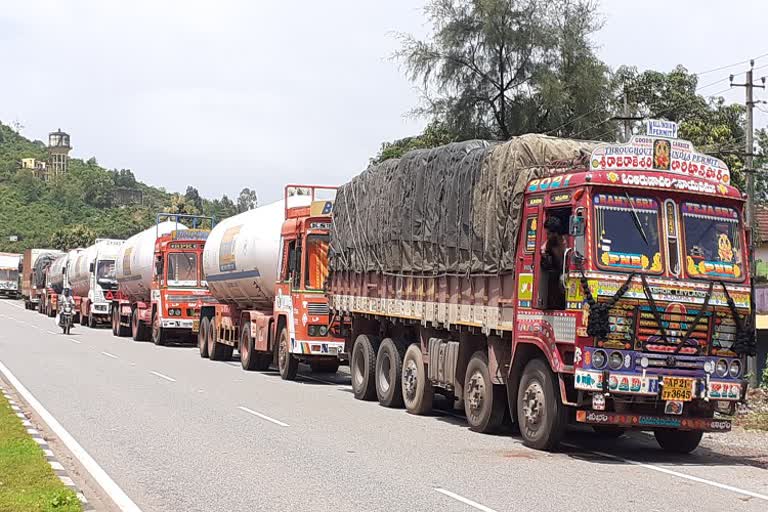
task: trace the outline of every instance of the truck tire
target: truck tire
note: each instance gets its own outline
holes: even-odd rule
[[[350,365],[351,381],[354,397],[360,400],[373,400],[377,398],[376,391],[375,375],[376,367],[376,354],[378,350],[380,342],[378,338],[370,335],[361,334],[356,339],[354,344],[350,361]]]
[[[653,432],[657,442],[664,451],[680,454],[688,454],[698,447],[703,435],[703,431],[686,431],[666,429],[658,429]]]
[[[130,335],[130,328],[122,325],[121,324],[120,310],[119,307],[114,310],[113,315],[113,333],[118,337],[126,337]]]
[[[278,339],[278,367],[280,375],[283,380],[294,380],[298,370],[298,361],[290,352],[290,340],[288,330],[283,326]]]
[[[337,360],[315,360],[309,362],[312,373],[337,373],[340,365]]]
[[[158,346],[162,346],[166,344],[167,340],[167,335],[162,327],[160,323],[159,317],[156,311],[152,314],[152,332],[151,334],[153,343]]]
[[[222,343],[218,341],[218,330],[216,324],[215,319],[211,319],[209,326],[207,339],[208,353],[209,359],[216,361],[226,361],[231,360],[232,357],[233,347]]]
[[[208,353],[207,337],[210,326],[210,321],[208,317],[204,317],[201,321],[198,333],[198,345],[200,356],[203,358],[208,358],[209,354]]]
[[[381,343],[378,350],[375,365],[375,384],[377,397],[380,404],[386,407],[397,408],[402,408],[404,403],[402,389],[402,369],[404,356],[406,350],[402,343],[396,341],[391,338],[385,338]]]
[[[269,369],[271,361],[271,355],[267,353],[261,353],[256,351],[254,341],[250,331],[250,326],[246,325],[242,330],[239,347],[241,363],[243,369],[249,371],[264,371]]]
[[[97,327],[97,323],[91,311],[89,311],[89,313],[86,318],[86,323],[88,328],[94,329]],[[82,316],[81,315],[81,325],[83,322]]]
[[[471,357],[466,370],[463,391],[465,413],[471,430],[483,433],[490,433],[498,431],[503,422],[506,409],[506,399],[504,386],[492,383],[488,366],[488,359],[485,351],[476,351]]]
[[[567,419],[567,412],[561,401],[558,387],[556,383],[556,377],[544,360],[536,358],[529,361],[524,370],[518,391],[517,404],[517,415],[521,434],[525,445],[538,450],[553,450],[557,448],[565,431]]]
[[[408,412],[412,414],[421,415],[429,414],[432,410],[434,391],[433,387],[427,376],[420,345],[416,343],[410,345],[406,350],[402,366],[402,393],[405,407]]]
[[[113,306],[111,310],[111,320],[112,332],[113,336],[118,336],[119,314],[119,307]]]
[[[138,310],[138,308],[135,308],[132,313],[131,321],[131,325],[132,337],[134,341],[148,341],[150,336],[149,330],[144,322],[140,320]]]

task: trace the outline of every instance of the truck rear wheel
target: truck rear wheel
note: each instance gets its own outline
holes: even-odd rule
[[[250,331],[250,326],[246,325],[242,330],[239,346],[238,350],[240,354],[241,364],[243,369],[249,371],[264,371],[269,369],[272,355],[258,352],[256,350],[254,341]]]
[[[501,385],[496,385],[492,383],[488,366],[488,359],[485,351],[476,351],[472,356],[467,367],[464,384],[464,406],[467,419],[471,430],[483,433],[497,432],[503,421],[506,410],[505,388]]]
[[[653,432],[657,442],[663,450],[674,453],[683,454],[688,454],[697,448],[703,436],[703,431],[686,431],[666,429],[659,429]]]
[[[139,311],[137,307],[132,313],[131,323],[132,337],[134,341],[148,341],[149,337],[148,329],[144,322],[140,320],[139,315]]]
[[[287,328],[283,328],[280,333],[279,337],[278,354],[278,367],[280,375],[283,380],[294,380],[298,370],[298,361],[290,352],[290,341]]]
[[[379,347],[379,339],[370,335],[361,334],[356,339],[353,348],[350,363],[351,381],[354,397],[360,400],[374,400],[376,397],[375,369],[376,363],[376,354]]]
[[[216,361],[223,361],[230,360],[232,356],[233,347],[219,342],[218,339],[218,329],[215,321],[213,318],[210,323],[207,337],[208,341],[208,353],[209,359]]]
[[[115,336],[122,337],[126,337],[130,335],[130,328],[122,325],[121,324],[120,307],[118,307],[113,309],[113,332]]]
[[[556,378],[545,361],[537,358],[529,361],[524,370],[518,391],[517,404],[517,415],[520,431],[525,444],[532,448],[542,450],[553,450],[557,448],[565,431],[567,418],[566,410],[560,399],[558,387],[556,385]]]
[[[208,333],[210,326],[210,321],[208,317],[204,317],[201,321],[198,333],[198,345],[200,356],[203,358],[208,358],[208,347],[207,342]]]
[[[402,370],[404,355],[406,350],[402,343],[397,342],[391,338],[385,338],[379,347],[375,363],[375,379],[376,393],[380,404],[386,407],[399,408],[403,407],[402,378]]]
[[[420,345],[418,344],[411,344],[406,350],[402,366],[402,393],[405,407],[410,414],[423,415],[430,413],[432,409],[434,390],[432,385],[427,378]]]

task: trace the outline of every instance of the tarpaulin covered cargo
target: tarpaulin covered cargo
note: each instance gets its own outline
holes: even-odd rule
[[[54,252],[50,253],[46,253],[39,256],[35,262],[33,270],[33,283],[36,288],[41,289],[45,288],[46,275],[45,273],[48,268],[52,264],[54,260],[63,254],[59,252]]]
[[[370,167],[338,190],[333,211],[331,269],[335,271],[402,273],[421,275],[456,274],[494,274],[513,270],[516,244],[522,209],[522,197],[529,180],[549,175],[586,157],[598,143],[531,134],[517,137],[503,143],[472,141],[451,144],[432,149],[411,151],[399,159],[392,159]]]

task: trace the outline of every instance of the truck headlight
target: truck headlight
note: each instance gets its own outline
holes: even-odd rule
[[[733,360],[730,365],[729,368],[729,374],[732,378],[736,378],[740,376],[742,368],[741,363],[739,360]]]
[[[707,374],[711,374],[715,372],[715,365],[714,361],[710,360],[707,360],[704,364],[703,368],[704,370]]]
[[[726,361],[727,360],[721,359],[717,361],[716,366],[716,371],[717,375],[721,377],[725,377],[728,373],[728,365]]]
[[[601,369],[605,367],[607,360],[606,353],[602,350],[596,350],[592,355],[592,366],[597,369]]]
[[[623,365],[624,358],[620,352],[615,351],[610,354],[609,361],[609,368],[616,370],[620,369]]]

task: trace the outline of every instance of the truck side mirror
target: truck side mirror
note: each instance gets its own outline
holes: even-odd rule
[[[585,221],[582,210],[578,210],[574,215],[570,216],[569,223],[569,233],[574,239],[573,255],[576,261],[579,262],[584,259],[585,251]]]

